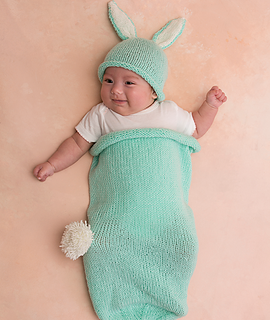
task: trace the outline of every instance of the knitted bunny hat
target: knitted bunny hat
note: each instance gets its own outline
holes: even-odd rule
[[[108,4],[109,17],[112,24],[119,37],[123,40],[109,51],[103,63],[99,66],[98,75],[101,82],[103,81],[103,78],[106,68],[111,67],[121,67],[132,71],[139,75],[150,84],[157,94],[157,100],[161,101],[165,99],[163,89],[168,73],[168,63],[167,58],[163,50],[171,46],[182,33],[185,26],[185,19],[181,18],[171,20],[149,40],[137,37],[137,34],[135,26],[131,19],[117,5],[115,1],[110,1]]]

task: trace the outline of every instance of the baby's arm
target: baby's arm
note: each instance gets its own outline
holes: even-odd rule
[[[213,86],[206,96],[206,99],[201,106],[198,111],[193,112],[192,114],[194,121],[196,125],[196,129],[193,135],[196,139],[197,139],[203,136],[208,130],[211,126],[218,111],[218,109],[223,103],[227,101],[227,98],[223,91],[216,86]]]
[[[76,132],[74,135],[67,139],[63,142],[52,156],[44,163],[37,165],[34,170],[34,174],[40,182],[46,181],[47,177],[52,176],[56,172],[58,172],[72,165],[84,155],[89,149],[93,143],[89,143]]]

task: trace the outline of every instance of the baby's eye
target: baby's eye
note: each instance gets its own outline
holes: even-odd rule
[[[104,82],[109,83],[113,83],[113,81],[111,79],[107,78],[106,79],[105,77]]]
[[[130,81],[126,81],[126,85],[134,85],[134,83]]]

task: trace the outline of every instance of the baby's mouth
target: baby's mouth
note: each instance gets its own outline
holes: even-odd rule
[[[126,100],[114,99],[112,99],[113,102],[117,104],[123,104],[127,102]]]

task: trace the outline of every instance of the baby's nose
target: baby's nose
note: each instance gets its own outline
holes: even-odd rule
[[[111,90],[111,94],[121,94],[123,92],[122,88],[120,84],[114,84],[114,85]]]

